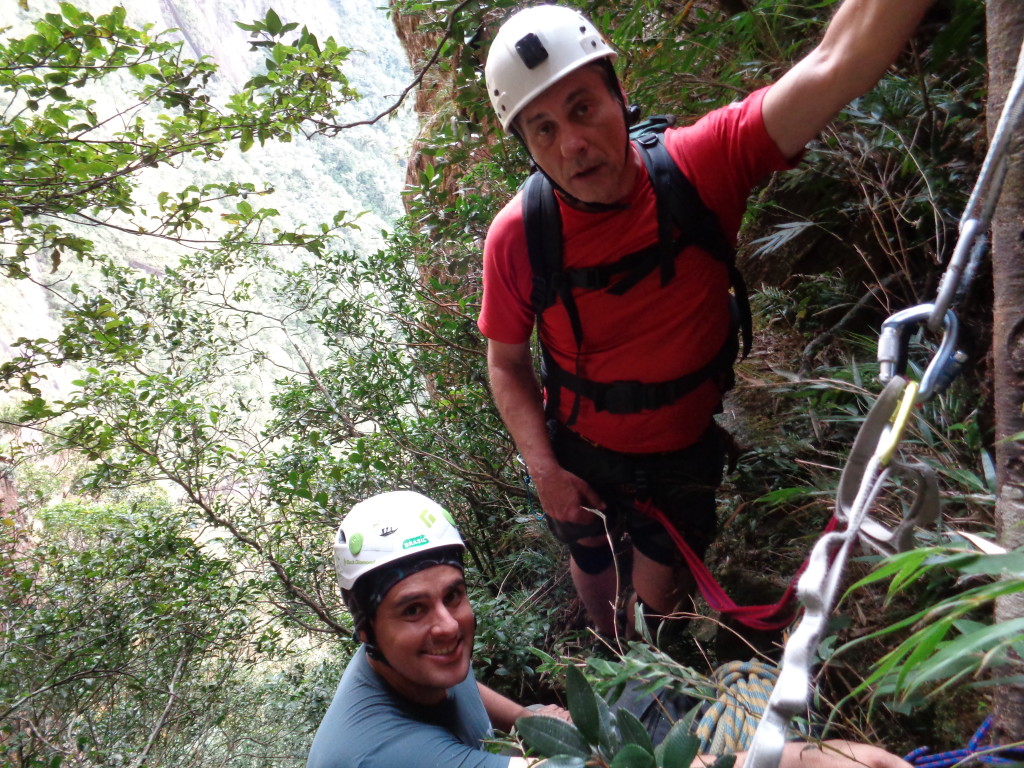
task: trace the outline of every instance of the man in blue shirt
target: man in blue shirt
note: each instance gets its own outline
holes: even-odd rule
[[[363,644],[345,671],[335,697],[315,737],[307,768],[403,768],[407,766],[460,766],[464,768],[504,768],[528,765],[523,758],[485,752],[482,744],[492,734],[492,725],[509,732],[518,717],[535,714],[476,681],[470,668],[476,620],[466,592],[462,559],[465,547],[448,512],[430,499],[409,490],[378,495],[356,505],[340,526],[335,543],[335,560],[343,596],[353,617],[356,634]],[[552,705],[537,711],[567,718],[566,711]]]
[[[334,555],[340,586],[362,645],[346,669],[333,700],[315,736],[306,768],[529,768],[543,768],[543,760],[490,753],[484,745],[495,726],[507,733],[519,717],[541,714],[568,719],[568,712],[554,704],[530,711],[476,681],[470,667],[476,623],[463,576],[464,545],[448,512],[430,499],[412,491],[396,491],[375,496],[356,505],[342,523],[335,538]],[[788,744],[779,768],[910,768],[902,760],[876,747],[840,742],[828,742],[820,747],[796,743]],[[710,762],[715,758],[699,758],[694,768]],[[737,755],[736,768],[741,768],[744,754]]]

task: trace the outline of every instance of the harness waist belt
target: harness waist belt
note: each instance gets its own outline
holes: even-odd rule
[[[562,387],[593,401],[596,412],[606,411],[612,414],[621,415],[657,409],[671,404],[723,370],[723,366],[728,366],[732,358],[732,345],[727,342],[711,361],[694,371],[674,379],[658,382],[644,382],[636,380],[620,380],[609,382],[602,382],[584,378],[570,372],[559,366],[549,357],[545,362],[545,384],[549,387],[555,386]]]

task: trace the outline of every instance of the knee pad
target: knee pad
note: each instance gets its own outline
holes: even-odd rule
[[[595,575],[604,572],[613,564],[614,560],[611,548],[607,545],[595,547],[583,546],[576,542],[567,544],[570,554],[579,569],[586,574]]]
[[[631,532],[634,548],[649,559],[661,565],[668,566],[674,566],[680,559],[679,552],[675,544],[663,530],[651,530],[643,534],[635,535]]]

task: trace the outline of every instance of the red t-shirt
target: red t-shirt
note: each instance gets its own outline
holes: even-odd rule
[[[577,371],[577,348],[565,309],[560,301],[545,311],[541,327],[542,343],[563,369],[595,381],[637,380],[651,382],[671,380],[703,367],[718,352],[729,330],[728,277],[725,266],[697,247],[690,247],[676,260],[676,277],[664,288],[657,268],[621,297],[602,290],[574,290],[584,338]],[[791,167],[767,133],[760,114],[764,88],[741,102],[711,112],[689,127],[668,129],[665,140],[669,153],[697,190],[704,204],[716,214],[728,239],[734,244],[751,190],[767,173]],[[532,279],[519,194],[494,218],[484,247],[483,302],[477,325],[487,338],[512,345],[528,342],[536,319],[531,303]],[[721,399],[715,384],[708,380],[669,406],[633,414],[595,412],[592,400],[581,396],[578,417],[572,428],[589,440],[613,450],[634,453],[669,451],[693,444],[706,429]],[[656,199],[646,171],[642,171],[622,210],[594,213],[573,209],[559,199],[563,234],[563,264],[566,269],[608,264],[657,241]],[[577,396],[563,389],[557,416],[565,423]]]

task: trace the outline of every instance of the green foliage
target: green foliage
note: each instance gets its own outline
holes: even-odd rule
[[[277,696],[304,673],[284,660],[290,630],[338,642],[349,630],[335,591],[326,544],[344,509],[372,492],[401,486],[420,488],[457,516],[489,600],[479,650],[486,672],[510,678],[509,690],[523,690],[537,671],[526,651],[508,649],[526,635],[552,645],[565,592],[534,600],[551,577],[550,562],[559,557],[525,520],[529,505],[514,451],[486,390],[485,349],[474,326],[480,295],[480,242],[491,219],[528,171],[524,153],[512,140],[496,143],[479,72],[478,32],[517,3],[409,2],[424,34],[437,33],[444,106],[422,141],[425,160],[407,194],[409,220],[369,254],[343,241],[359,224],[344,211],[307,229],[281,226],[264,196],[285,179],[200,180],[139,200],[137,181],[153,169],[219,160],[230,145],[255,154],[264,144],[344,130],[338,111],[356,96],[342,68],[353,52],[273,12],[242,27],[263,67],[224,104],[210,90],[213,62],[189,60],[166,36],[129,27],[120,11],[94,18],[68,4],[39,22],[33,34],[0,47],[0,82],[11,103],[0,121],[0,230],[7,276],[26,280],[30,258],[56,267],[73,255],[94,262],[101,281],[95,289],[76,279],[47,287],[62,308],[62,329],[17,341],[17,354],[0,367],[6,387],[26,394],[17,425],[53,434],[53,449],[87,456],[91,464],[82,486],[103,495],[153,481],[170,482],[184,501],[174,511],[180,544],[193,558],[199,531],[215,530],[231,568],[216,572],[259,607],[255,649],[281,658],[280,685],[256,674],[217,678],[218,662],[242,648],[242,634],[222,639],[200,627],[195,679],[214,680],[195,701],[243,700],[265,690],[273,706],[237,715],[269,723],[323,706],[330,662],[294,700]],[[864,253],[893,304],[915,297],[928,282],[971,173],[983,86],[979,1],[939,3],[950,18],[879,90],[857,103],[809,155],[804,169],[773,183],[747,221],[747,262],[788,264],[789,254],[839,260],[845,272],[808,280],[764,308],[765,326],[825,335],[837,323],[836,309],[857,306],[850,266]],[[735,15],[729,5],[642,1],[634,4],[580,3],[620,47],[624,83],[648,110],[694,116],[771,81],[816,37],[833,3],[811,7],[764,0]],[[825,350],[806,355],[820,379],[788,384],[772,430],[772,439],[745,465],[735,487],[761,502],[737,504],[733,527],[757,536],[758,552],[793,548],[793,525],[766,526],[765,509],[782,518],[811,504],[821,513],[837,478],[824,464],[838,465],[868,398],[871,365]],[[957,485],[957,502],[976,510],[990,496],[978,421],[966,396],[954,392],[917,424],[916,438]],[[596,728],[585,692],[575,691],[576,707],[587,710],[578,738],[624,765],[680,765],[690,743],[679,732],[652,753],[624,720],[610,720],[598,700]],[[67,219],[148,234],[189,248],[154,275],[131,270]],[[156,722],[187,631],[167,644],[148,627],[156,656],[139,660],[157,670],[152,706],[121,724],[134,738]],[[170,608],[164,622],[191,630],[201,610],[152,585]],[[64,364],[78,370],[72,391],[46,396],[40,379]],[[93,87],[116,78],[125,100],[105,113]],[[111,738],[94,747],[104,760],[114,753],[114,708],[99,708]],[[952,433],[972,448],[969,461],[945,458]],[[129,663],[137,662],[127,634],[110,635]],[[76,559],[59,575],[75,579],[91,566]],[[219,601],[227,598],[213,577],[199,585]],[[109,702],[124,701],[122,690],[97,681]],[[68,648],[75,648],[69,623],[60,630]],[[186,756],[168,751],[167,762],[186,763]],[[9,588],[36,590],[33,579]]]
[[[851,696],[871,685],[876,699],[895,698],[902,708],[922,704],[922,695],[934,697],[962,685],[989,686],[1020,682],[1018,678],[999,673],[1024,649],[1024,620],[1018,619],[991,624],[988,614],[997,599],[1024,593],[1024,552],[1015,551],[1004,554],[987,554],[951,547],[929,547],[891,556],[871,574],[852,586],[850,590],[889,579],[888,594],[891,599],[939,571],[950,570],[977,584],[941,600],[873,634],[870,638],[898,633],[909,628],[913,631],[879,661],[871,673]]]
[[[6,41],[0,49],[0,85],[10,105],[0,120],[0,230],[4,242],[14,246],[14,258],[4,259],[4,271],[9,277],[25,278],[27,258],[46,253],[56,266],[65,256],[93,257],[93,243],[66,228],[69,216],[173,239],[210,226],[201,216],[211,212],[210,201],[226,197],[239,199],[234,229],[223,235],[225,246],[255,241],[261,215],[243,199],[253,184],[210,184],[160,196],[154,222],[133,194],[139,175],[147,169],[174,165],[183,158],[217,161],[232,142],[247,150],[255,141],[288,140],[302,128],[315,133],[333,128],[339,106],[356,97],[341,69],[350,52],[329,39],[320,44],[306,29],[291,45],[280,40],[293,26],[255,22],[253,31],[268,48],[267,75],[255,78],[223,105],[211,98],[212,61],[184,58],[181,43],[127,25],[122,7],[97,17],[62,2],[61,13],[50,13],[36,23],[34,35]],[[98,104],[94,97],[98,83],[120,80],[126,101],[117,105]],[[319,243],[317,235],[301,246]]]
[[[527,746],[539,756],[549,758],[543,765],[581,768],[585,765],[606,768],[679,768],[691,765],[699,750],[699,740],[690,733],[692,724],[688,718],[675,723],[661,744],[654,746],[645,727],[628,709],[619,708],[613,711],[605,701],[598,697],[591,685],[577,667],[569,664],[566,668],[566,691],[572,723],[545,716],[522,717],[515,723],[518,733]],[[719,768],[730,768],[736,758],[733,754],[717,758],[713,765]]]
[[[264,637],[263,652],[274,652],[274,623],[255,609],[259,593],[212,538],[201,543],[179,512],[158,495],[131,495],[116,503],[67,502],[42,509],[35,530],[0,552],[0,569],[4,574],[0,604],[3,655],[0,662],[0,763],[28,766],[57,764],[110,765],[146,760],[159,764],[195,765],[194,743],[208,741],[210,752],[228,758],[246,748],[235,738],[253,725],[238,708],[238,693],[253,686],[251,673],[260,661],[251,644],[253,637]],[[267,732],[251,731],[255,739],[276,731],[264,723]],[[294,738],[278,733],[282,748]]]

